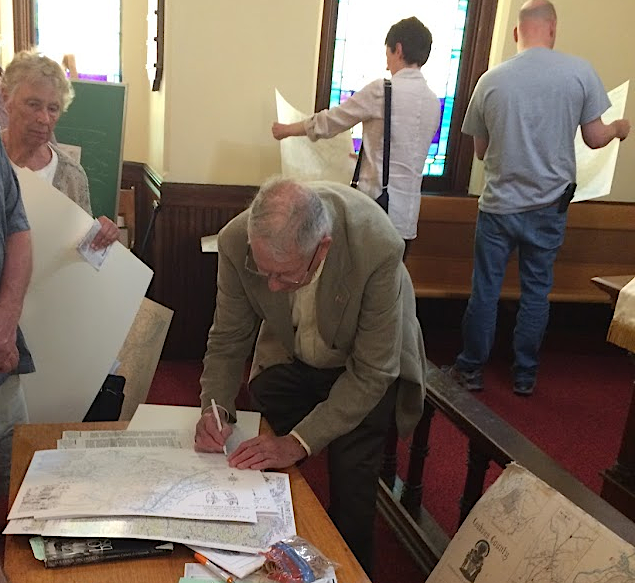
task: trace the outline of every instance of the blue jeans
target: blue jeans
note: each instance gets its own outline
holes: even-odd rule
[[[0,386],[0,498],[8,496],[11,461],[13,427],[17,424],[28,423],[26,403],[19,375],[11,375]]]
[[[558,213],[556,204],[527,212],[499,215],[479,211],[476,225],[472,291],[463,319],[463,350],[456,359],[457,370],[472,371],[481,368],[488,360],[495,336],[498,301],[509,257],[514,250],[518,249],[519,274],[521,294],[514,332],[513,346],[515,355],[514,376],[516,383],[534,383],[538,366],[538,353],[549,318],[549,303],[548,298],[553,282],[553,267],[557,253],[564,240],[567,213]]]

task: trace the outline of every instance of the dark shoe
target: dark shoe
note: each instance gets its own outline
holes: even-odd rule
[[[447,365],[441,367],[442,372],[443,372],[449,376],[463,388],[469,391],[475,392],[485,390],[482,370],[478,369],[471,371],[462,371],[457,369],[455,365]]]
[[[520,396],[531,396],[533,393],[536,385],[536,381],[525,381],[523,382],[516,382],[514,385],[513,392]]]

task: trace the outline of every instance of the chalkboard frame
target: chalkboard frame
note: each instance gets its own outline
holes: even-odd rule
[[[81,147],[81,163],[88,177],[92,210],[95,217],[104,215],[116,221],[121,180],[125,121],[127,101],[127,84],[81,80],[73,80],[72,84],[75,91],[75,97],[68,110],[61,117],[56,126],[55,135],[59,143],[75,145]]]

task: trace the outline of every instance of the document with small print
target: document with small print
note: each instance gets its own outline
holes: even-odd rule
[[[100,448],[82,449],[44,450],[35,453],[8,518],[51,518],[93,516],[128,516],[132,515],[246,522],[257,522],[254,491],[266,485],[260,471],[230,469],[225,455],[200,453],[184,449],[156,448]]]
[[[436,567],[429,577],[426,583],[521,583],[538,582],[561,583],[625,583],[635,581],[635,549],[547,484],[521,466],[511,463],[478,501],[450,542]]]

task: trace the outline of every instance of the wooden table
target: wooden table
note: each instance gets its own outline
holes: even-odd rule
[[[185,562],[194,562],[192,551],[179,544],[175,545],[175,551],[168,557],[155,557],[136,560],[117,561],[50,569],[45,569],[42,563],[34,558],[28,541],[29,537],[24,535],[7,535],[6,540],[4,568],[10,583],[176,583],[183,575]],[[298,534],[313,543],[328,557],[338,564],[337,578],[344,583],[371,583],[367,577],[307,483],[296,467],[286,470],[289,474]],[[10,490],[10,505],[14,501],[35,450],[54,449],[63,430],[89,430],[126,429],[127,422],[109,423],[39,424],[16,426],[13,442],[13,454]]]
[[[615,464],[611,467],[602,472],[603,481],[601,496],[631,520],[635,521],[635,390],[632,397],[619,450]],[[592,279],[593,283],[609,295],[614,307],[622,288],[634,278],[631,276],[614,276],[596,277]],[[635,355],[629,353],[630,358],[635,362]]]

